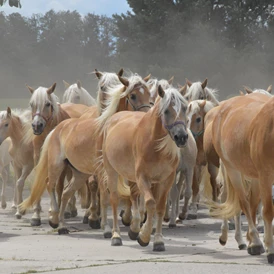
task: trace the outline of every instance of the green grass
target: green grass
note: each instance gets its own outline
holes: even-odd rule
[[[12,108],[19,108],[23,109],[28,107],[29,105],[29,98],[25,98],[21,99],[17,98],[0,98],[0,111],[2,110],[6,110],[8,106]]]

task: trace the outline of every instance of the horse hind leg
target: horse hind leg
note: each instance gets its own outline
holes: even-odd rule
[[[192,195],[192,184],[194,169],[192,168],[190,168],[184,172],[186,173],[184,175],[183,172],[181,172],[178,184],[178,187],[183,184],[183,180],[185,176],[185,180],[184,199],[184,204],[182,209],[182,213],[179,214],[179,218],[180,220],[184,220],[187,218],[187,214],[188,210],[189,201]],[[178,203],[179,205],[179,200]]]

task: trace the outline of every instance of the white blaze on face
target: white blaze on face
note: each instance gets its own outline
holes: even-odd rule
[[[145,91],[143,87],[142,87],[138,90],[143,94],[144,94]]]

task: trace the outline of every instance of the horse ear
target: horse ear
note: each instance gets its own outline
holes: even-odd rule
[[[31,93],[32,95],[33,93],[35,90],[31,87],[26,84],[26,86],[29,90]]]
[[[129,82],[126,78],[120,77],[118,74],[118,77],[120,81],[124,86],[128,87],[129,86]]]
[[[249,87],[245,86],[243,86],[246,92],[249,94],[253,93],[253,92]]]
[[[11,108],[9,107],[7,107],[7,116],[10,117],[11,117]]]
[[[121,68],[117,74],[117,75],[121,77],[122,76],[124,72],[123,68]]]
[[[174,77],[173,75],[168,81],[169,84],[171,85],[173,83]]]
[[[192,105],[193,104],[189,104],[189,106],[187,112],[189,113],[191,111]]]
[[[272,85],[271,85],[267,88],[267,92],[271,93],[272,91]]]
[[[148,75],[142,79],[146,82],[149,82],[147,81],[151,78],[151,74]]]
[[[189,87],[193,86],[192,85],[192,82],[190,81],[186,78],[187,79],[185,79],[188,86]]]
[[[49,89],[48,87],[47,93],[50,94],[54,92],[56,85],[56,83],[54,83]]]
[[[161,86],[160,84],[158,87],[158,93],[161,98],[163,98],[165,96],[165,92]]]
[[[243,91],[239,90],[239,94],[242,96],[244,96],[245,95]]]
[[[81,83],[78,79],[77,81],[77,85],[78,89],[81,89],[82,87]]]
[[[63,80],[63,83],[65,87],[65,89],[68,89],[70,86],[71,85],[67,82]]]
[[[201,85],[203,89],[207,86],[207,82],[208,80],[207,77]]]
[[[204,109],[204,108],[206,104],[206,100],[202,100],[204,101],[202,103],[198,103],[200,108],[200,109]]]
[[[96,69],[95,68],[95,73],[98,79],[99,79],[104,75]]]
[[[187,86],[186,83],[183,87],[182,85],[179,91],[182,96],[184,96],[186,93],[187,90]]]

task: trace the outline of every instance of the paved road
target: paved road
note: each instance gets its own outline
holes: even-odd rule
[[[69,235],[59,235],[51,229],[48,224],[46,211],[50,200],[46,196],[42,204],[44,209],[42,225],[38,228],[32,228],[29,223],[30,213],[19,220],[14,219],[10,201],[6,210],[0,209],[0,273],[56,273],[60,274],[67,273],[149,273],[230,273],[274,273],[274,266],[268,265],[266,255],[256,256],[249,256],[246,250],[239,251],[233,236],[234,231],[230,231],[228,243],[225,247],[221,246],[218,241],[220,230],[220,220],[209,219],[206,208],[201,210],[197,220],[188,220],[173,229],[169,229],[168,225],[164,222],[163,230],[166,246],[166,252],[156,253],[152,251],[152,242],[147,248],[140,247],[137,242],[129,240],[127,233],[128,228],[121,226],[123,241],[123,247],[110,247],[110,239],[104,239],[101,230],[92,230],[86,225],[82,224],[82,218],[84,211],[80,209],[78,217],[69,220],[68,225],[71,231]],[[246,231],[246,221],[242,228]]]

